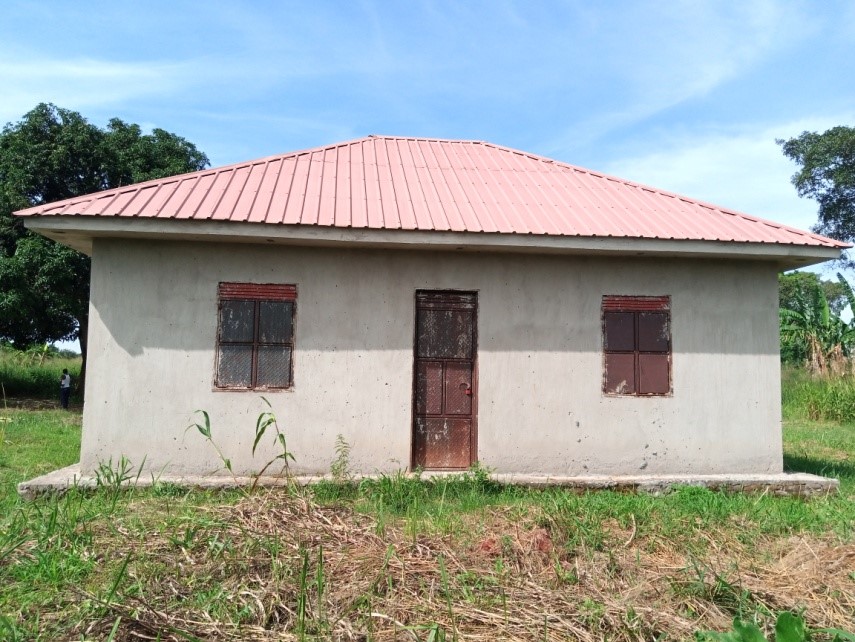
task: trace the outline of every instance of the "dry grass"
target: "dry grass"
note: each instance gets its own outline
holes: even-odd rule
[[[255,494],[232,505],[203,507],[192,523],[207,525],[190,536],[176,528],[141,534],[123,523],[104,525],[93,541],[93,550],[116,551],[116,538],[124,539],[130,561],[111,600],[78,589],[79,600],[101,601],[102,612],[73,635],[104,640],[115,626],[116,640],[274,640],[315,639],[384,641],[442,639],[478,640],[625,640],[686,639],[699,629],[728,629],[733,617],[803,609],[810,626],[851,629],[855,612],[855,544],[824,536],[801,535],[739,539],[740,528],[688,525],[676,542],[660,530],[639,527],[634,516],[625,525],[612,518],[602,525],[605,537],[594,544],[567,545],[573,534],[537,507],[498,506],[464,515],[453,533],[432,529],[416,532],[404,517],[382,523],[347,506],[317,506],[308,495],[279,490]],[[200,609],[199,592],[210,597]]]
[[[190,491],[161,483],[150,489],[121,489],[119,474],[94,491],[77,490],[24,503],[14,495],[14,482],[72,461],[78,450],[79,418],[76,413],[6,410],[5,448],[0,455],[0,641],[28,640],[411,640],[684,640],[700,629],[728,630],[734,617],[755,621],[769,631],[778,611],[803,611],[809,626],[855,629],[855,434],[851,426],[806,421],[785,426],[785,462],[789,468],[840,477],[841,495],[804,500],[683,488],[662,497],[606,491],[572,495],[559,489],[532,490],[496,486],[482,470],[430,482],[396,475],[352,486],[334,484],[250,493]]]

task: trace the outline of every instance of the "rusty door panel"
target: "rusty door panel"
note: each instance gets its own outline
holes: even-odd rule
[[[641,394],[667,394],[670,390],[670,362],[669,355],[665,354],[639,354],[639,378],[640,388],[638,392]]]
[[[445,415],[470,415],[472,408],[471,400],[472,390],[472,368],[469,363],[449,362],[446,366],[444,379],[445,399]]]
[[[416,364],[416,414],[442,414],[443,385],[443,362],[425,361],[418,360]]]
[[[475,381],[477,295],[472,293],[429,291],[418,291],[416,295],[416,334],[415,338],[413,443],[412,460],[413,466],[431,469],[460,469],[468,467],[476,460]]]
[[[472,312],[467,310],[420,310],[418,316],[418,357],[423,358],[446,359],[472,359],[472,333],[467,330],[472,325]]]
[[[416,434],[414,458],[415,466],[427,469],[454,469],[467,468],[471,463],[471,421],[467,419],[460,419],[417,417],[415,430]]]

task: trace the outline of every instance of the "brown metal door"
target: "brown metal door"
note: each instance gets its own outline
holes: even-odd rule
[[[477,460],[476,419],[476,408],[477,294],[450,291],[416,291],[416,323],[414,389],[413,466],[425,469],[466,469]]]

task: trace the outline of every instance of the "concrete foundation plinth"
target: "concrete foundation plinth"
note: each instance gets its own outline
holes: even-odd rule
[[[730,492],[764,493],[779,496],[793,496],[810,497],[839,492],[839,480],[805,473],[781,473],[765,475],[752,475],[744,474],[632,476],[582,476],[570,477],[494,474],[490,477],[499,483],[535,487],[561,487],[572,491],[609,490],[663,494],[678,486],[695,486]],[[67,491],[71,488],[96,488],[99,482],[93,474],[82,474],[80,464],[75,464],[18,484],[18,493],[27,500],[44,493]],[[133,478],[123,483],[128,486],[145,487],[167,483],[192,488],[229,488],[252,485],[254,478],[222,475],[193,475],[177,476],[164,475]],[[328,476],[271,476],[259,478],[257,485],[263,487],[283,486],[292,483],[303,485],[331,478]],[[423,472],[420,477],[427,478],[448,475],[449,473]],[[357,476],[355,480],[377,477],[376,475]]]

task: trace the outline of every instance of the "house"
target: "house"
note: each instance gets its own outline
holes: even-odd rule
[[[123,456],[152,470],[179,476],[223,472],[220,457],[190,425],[198,408],[209,412],[214,439],[238,474],[252,474],[278,452],[266,437],[252,457],[256,417],[271,404],[296,459],[290,470],[305,475],[328,473],[339,435],[350,445],[349,467],[358,474],[406,469],[459,470],[478,462],[499,473],[522,476],[774,474],[782,472],[777,272],[837,258],[844,243],[600,173],[485,142],[368,136],[360,139],[115,189],[19,211],[29,228],[92,256],[88,370],[81,461],[83,471]]]

